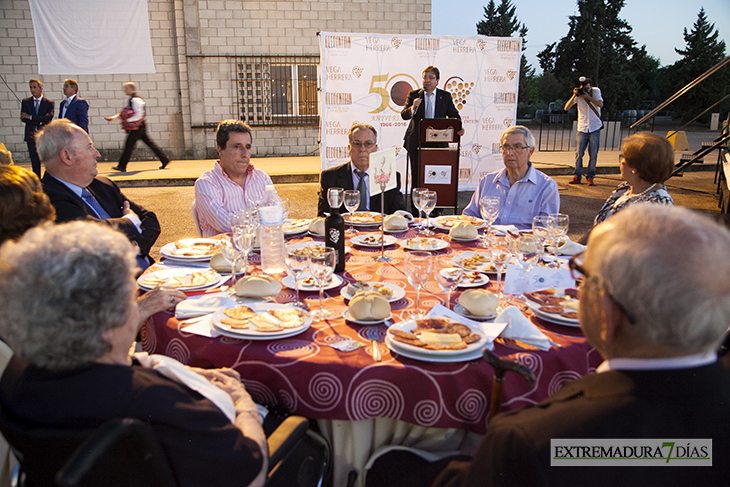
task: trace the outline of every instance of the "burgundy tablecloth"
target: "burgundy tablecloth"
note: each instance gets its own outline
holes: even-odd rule
[[[294,337],[278,340],[253,341],[223,337],[209,338],[184,332],[170,311],[152,316],[142,331],[142,346],[147,352],[166,354],[194,367],[232,367],[239,371],[246,387],[257,401],[281,403],[293,413],[311,418],[349,420],[389,417],[428,427],[461,428],[478,433],[485,431],[493,374],[492,368],[483,360],[451,364],[420,362],[391,353],[384,343],[386,326],[362,326],[346,322],[341,316],[328,322],[314,323],[310,329]],[[593,372],[602,358],[586,341],[579,329],[551,324],[533,317],[533,321],[555,342],[563,347],[542,352],[495,344],[495,353],[528,365],[537,376],[537,384],[531,389],[520,376],[508,374],[504,387],[503,410],[517,409],[540,401],[557,391],[567,382]],[[360,280],[393,282],[406,289],[406,297],[392,304],[394,321],[406,319],[414,307],[415,293],[402,272],[403,249],[397,245],[386,248],[386,254],[395,257],[390,263],[380,264],[371,260],[380,250],[353,246],[347,257],[346,272],[341,275],[347,283]],[[422,288],[420,306],[425,310],[443,302],[444,295],[433,279]],[[325,292],[325,306],[340,315],[347,307],[339,287]],[[352,338],[368,345],[350,353],[339,352],[328,345],[344,338]],[[451,242],[451,246],[435,254],[446,255],[476,249],[468,245]],[[301,292],[312,310],[318,305],[318,292]],[[292,302],[295,297],[294,291],[284,288],[276,302]],[[378,341],[382,362],[375,362],[372,357],[371,339]],[[395,235],[401,238],[413,236],[411,232]],[[452,295],[452,304],[458,297],[458,291]],[[445,233],[438,238],[449,239]]]

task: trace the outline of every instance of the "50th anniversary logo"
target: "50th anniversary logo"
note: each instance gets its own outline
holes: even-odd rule
[[[591,439],[551,439],[551,466],[712,466],[712,439],[605,439],[601,440]]]

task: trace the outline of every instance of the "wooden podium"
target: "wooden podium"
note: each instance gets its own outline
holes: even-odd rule
[[[419,181],[415,182],[414,187],[421,187],[437,192],[437,208],[453,208],[455,215],[458,210],[458,197],[460,138],[458,134],[462,127],[461,120],[452,118],[443,118],[441,119],[425,119],[420,121],[419,144]],[[449,143],[457,143],[455,148],[450,147]]]

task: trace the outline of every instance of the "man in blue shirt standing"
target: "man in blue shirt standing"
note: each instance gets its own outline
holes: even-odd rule
[[[560,199],[557,183],[551,178],[535,168],[529,160],[535,149],[535,138],[528,128],[520,125],[511,127],[500,135],[500,147],[505,168],[489,173],[482,178],[463,214],[481,218],[479,206],[480,199],[486,195],[500,198],[500,212],[495,224],[504,225],[514,225],[520,229],[530,229],[534,216],[558,213],[560,209]]]

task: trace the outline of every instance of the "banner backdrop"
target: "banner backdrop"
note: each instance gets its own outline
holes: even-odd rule
[[[38,60],[38,73],[43,74],[76,75],[81,74],[121,74],[155,73],[151,44],[148,16],[147,0],[29,0]]]
[[[515,124],[522,38],[503,38],[479,36],[443,36],[346,33],[320,33],[321,75],[321,146],[322,168],[326,169],[349,161],[347,132],[354,122],[372,124],[378,132],[378,149],[396,148],[398,170],[405,177],[407,153],[403,147],[403,138],[409,122],[400,116],[409,91],[422,88],[422,71],[426,66],[433,65],[440,69],[439,88],[450,92],[462,119],[465,134],[461,139],[459,175],[459,189],[465,191],[474,190],[483,174],[503,167],[498,147],[500,134],[507,128]]]

